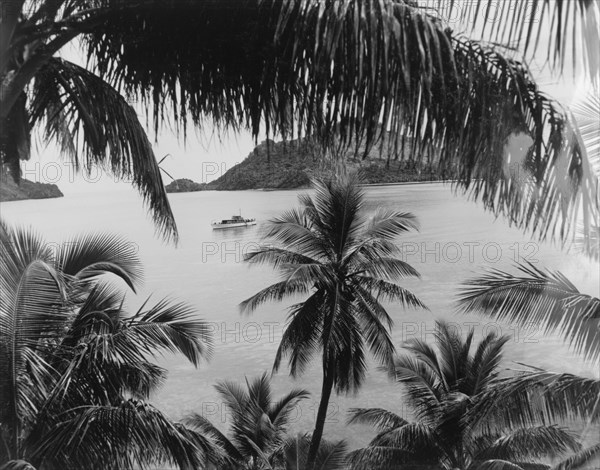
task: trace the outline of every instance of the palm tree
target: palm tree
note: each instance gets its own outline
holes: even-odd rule
[[[281,463],[273,468],[280,468],[283,470],[302,470],[306,468],[306,463],[311,441],[310,435],[297,435],[299,436],[286,438],[280,452],[276,455],[274,460]],[[334,442],[323,439],[319,447],[315,461],[314,469],[319,470],[346,470],[347,445],[344,440]]]
[[[216,388],[224,404],[231,413],[232,418],[230,439],[225,435],[205,417],[197,413],[192,414],[185,419],[187,425],[200,431],[203,435],[210,436],[218,447],[222,449],[226,457],[226,463],[221,463],[219,468],[232,470],[237,469],[257,470],[270,469],[273,454],[283,445],[292,415],[301,400],[310,396],[306,390],[298,389],[293,390],[276,402],[273,401],[269,376],[265,373],[250,382],[246,381],[246,391],[235,382],[224,381],[217,384]]]
[[[398,302],[406,307],[425,307],[414,294],[394,282],[405,277],[419,277],[417,271],[399,258],[400,249],[393,243],[397,236],[418,226],[413,214],[387,210],[379,211],[370,220],[363,214],[364,194],[353,177],[333,181],[315,181],[314,196],[303,195],[298,198],[303,208],[291,210],[273,220],[266,238],[272,245],[262,247],[246,256],[248,262],[269,264],[282,273],[282,280],[262,290],[240,304],[243,311],[253,311],[264,302],[307,294],[306,300],[291,307],[288,322],[275,358],[274,371],[278,370],[282,359],[288,355],[291,375],[295,377],[301,374],[316,352],[321,351],[323,379],[321,397],[306,468],[312,469],[323,431],[329,399],[334,386],[337,393],[357,392],[362,384],[366,370],[365,349],[369,349],[382,364],[389,365],[393,358],[394,348],[389,332],[393,322],[381,302],[386,301]]]
[[[0,376],[0,464],[24,458],[39,469],[78,468],[101,469],[129,469],[150,464],[170,462],[184,468],[194,468],[212,455],[207,442],[170,420],[158,410],[144,401],[165,379],[167,371],[152,362],[150,357],[168,351],[180,353],[194,364],[208,356],[211,343],[206,326],[189,306],[166,299],[150,305],[145,304],[133,314],[124,307],[124,292],[106,279],[106,274],[114,274],[134,290],[141,278],[140,264],[132,245],[114,236],[98,235],[80,237],[53,249],[31,230],[12,229],[0,222],[0,289]]]
[[[496,381],[502,356],[502,350],[509,338],[488,334],[477,345],[473,345],[474,330],[471,329],[464,340],[457,330],[444,322],[438,321],[435,335],[438,351],[421,339],[411,340],[404,348],[407,354],[397,358],[393,372],[396,380],[402,385],[406,402],[416,420],[412,422],[393,412],[378,408],[350,410],[350,422],[374,425],[378,433],[368,446],[352,453],[350,460],[353,469],[400,468],[415,468],[422,466],[451,470],[486,469],[524,470],[531,468],[551,468],[538,461],[542,458],[558,457],[569,451],[579,450],[580,446],[573,433],[557,426],[507,427],[490,432],[479,432],[473,428],[471,420],[482,421],[471,412],[476,405],[481,410],[490,404],[482,402],[486,392]]]
[[[517,264],[518,275],[498,270],[491,270],[486,274],[467,281],[459,297],[459,308],[465,312],[478,312],[496,319],[515,323],[525,326],[535,324],[546,333],[560,333],[574,350],[593,363],[600,364],[600,299],[580,292],[561,272],[536,267],[530,263]],[[551,372],[536,368],[530,369],[515,377],[502,380],[488,392],[490,403],[497,403],[481,411],[481,415],[508,424],[520,424],[542,420],[549,422],[564,420],[584,420],[589,428],[600,421],[600,380],[581,377],[572,374]],[[575,463],[582,465],[600,456],[600,444],[584,450],[581,454],[568,460],[560,469],[575,468]],[[500,402],[503,408],[509,403],[520,413],[506,416],[499,407]],[[493,401],[501,397],[501,402]]]
[[[390,156],[420,160],[459,182],[457,186],[483,202],[484,207],[543,238],[568,239],[575,218],[581,211],[592,218],[598,213],[596,181],[567,112],[538,90],[526,65],[496,42],[517,40],[529,54],[540,48],[536,39],[548,27],[553,36],[548,51],[555,70],[564,64],[567,51],[577,57],[589,53],[587,75],[597,81],[598,73],[592,45],[597,43],[598,4],[587,0],[538,0],[540,14],[526,14],[528,0],[505,1],[510,11],[483,32],[484,43],[453,32],[446,18],[458,7],[466,22],[487,24],[491,1],[479,0],[467,8],[452,0],[439,0],[437,12],[413,0],[253,0],[235,3],[218,0],[142,0],[134,2],[115,0],[2,0],[0,44],[0,149],[3,163],[10,167],[13,177],[19,179],[19,159],[29,158],[31,129],[39,129],[46,141],[54,140],[77,167],[86,170],[98,165],[133,181],[149,204],[161,233],[176,237],[176,228],[149,138],[130,102],[135,99],[146,114],[155,135],[168,122],[184,139],[189,125],[200,126],[209,119],[217,129],[248,129],[256,139],[262,133],[293,138],[295,131],[317,138],[326,148],[363,141],[366,149],[380,141]],[[521,167],[528,176],[526,183],[518,183],[508,170],[504,149],[512,134],[526,133],[533,141]],[[75,44],[88,61],[84,67],[57,55],[69,44]],[[381,139],[388,129],[394,138]]]

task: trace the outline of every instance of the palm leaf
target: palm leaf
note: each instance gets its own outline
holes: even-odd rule
[[[600,419],[600,408],[597,403],[600,392],[600,384],[599,380],[579,377],[571,374],[550,372],[537,370],[530,370],[515,376],[501,379],[482,395],[481,399],[469,412],[467,419],[474,429],[484,428],[505,429],[534,426],[539,423],[552,424],[558,421],[579,420],[595,423]]]
[[[159,167],[150,142],[134,110],[119,92],[93,73],[73,63],[55,58],[48,61],[38,74],[33,89],[33,100],[31,104],[32,122],[45,124],[47,138],[58,138],[63,150],[76,150],[68,155],[76,169],[82,168],[88,172],[93,168],[99,166],[121,178],[129,180],[139,189],[152,212],[154,220],[161,234],[168,239],[177,239],[177,229],[163,185]]]
[[[596,361],[600,360],[600,329],[598,323],[600,319],[600,299],[580,293],[573,284],[560,273],[540,269],[530,264],[520,264],[516,267],[523,275],[516,276],[495,269],[485,275],[467,282],[459,297],[459,309],[464,312],[477,311],[501,320],[506,320],[524,325],[538,324],[545,332],[560,332],[573,348],[578,352],[582,352],[586,358]]]
[[[592,217],[598,214],[597,179],[586,170],[588,164],[567,114],[538,90],[525,65],[495,50],[451,33],[444,23],[405,2],[389,0],[303,1],[251,1],[235,7],[213,0],[161,3],[149,0],[130,8],[102,9],[94,30],[86,37],[89,57],[95,57],[98,75],[126,94],[138,96],[154,119],[155,130],[170,117],[185,132],[187,121],[200,124],[207,116],[217,128],[246,127],[257,137],[262,128],[270,135],[292,136],[296,127],[331,148],[364,141],[366,150],[379,141],[392,155],[432,163],[441,172],[459,181],[458,187],[483,202],[486,208],[542,238],[568,239],[580,210]],[[528,155],[524,156],[522,168],[530,176],[523,185],[510,174],[505,149],[511,136],[522,133],[534,140]],[[563,8],[557,18],[569,11],[572,18],[585,19],[587,0],[578,0],[572,9]],[[177,31],[164,32],[164,23],[177,20]],[[556,31],[563,33],[567,20]],[[383,137],[388,130],[392,138]]]
[[[81,280],[88,280],[107,273],[112,273],[124,280],[132,290],[141,282],[142,271],[136,245],[117,236],[106,234],[95,234],[77,237],[62,244],[57,254],[56,262],[63,273]]]
[[[452,0],[438,0],[436,6],[438,12],[442,17],[458,19],[473,31],[480,31],[481,37],[500,45],[522,51],[532,58],[540,46],[540,36],[548,37],[547,59],[553,67],[562,70],[571,54],[574,62],[574,72],[577,57],[585,57],[577,66],[583,65],[589,77],[598,81],[599,67],[597,52],[592,45],[600,43],[598,28],[600,14],[597,3],[587,0],[515,0],[497,3],[485,0],[477,0],[466,5]]]
[[[516,429],[509,434],[500,437],[486,447],[482,452],[474,457],[478,460],[502,459],[514,462],[525,461],[547,457],[561,457],[572,451],[579,451],[581,447],[579,440],[572,432],[557,426],[537,426],[533,427]]]
[[[583,449],[568,458],[557,464],[553,465],[551,470],[573,470],[585,468],[586,465],[597,460],[600,455],[600,443],[587,448]]]
[[[152,354],[161,349],[181,353],[191,362],[196,365],[203,359],[209,358],[212,351],[212,340],[209,326],[202,320],[197,317],[196,310],[187,304],[179,302],[172,302],[168,299],[163,299],[146,310],[145,305],[134,315],[126,320],[126,326],[123,330],[123,334],[127,335],[137,342],[140,349],[145,350]]]
[[[204,457],[191,436],[153,407],[133,401],[127,401],[118,406],[87,407],[71,411],[66,419],[59,421],[33,452],[32,457],[53,462],[84,462],[87,469],[99,469],[111,465],[126,469],[130,469],[137,465],[175,464],[180,468],[192,469],[204,465]]]
[[[399,427],[408,424],[406,420],[395,414],[386,410],[378,408],[371,408],[367,409],[361,408],[351,408],[348,412],[350,416],[348,420],[348,424],[367,424],[375,427],[378,431],[383,432],[395,427]]]

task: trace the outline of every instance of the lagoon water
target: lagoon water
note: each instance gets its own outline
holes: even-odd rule
[[[214,336],[214,352],[211,360],[196,369],[179,357],[168,355],[158,360],[169,370],[169,379],[152,401],[175,419],[196,410],[226,429],[229,417],[212,387],[219,379],[242,381],[270,369],[286,318],[286,304],[268,304],[249,316],[240,314],[237,306],[240,302],[278,278],[269,267],[249,266],[242,262],[243,254],[257,246],[266,221],[284,211],[296,206],[298,191],[199,192],[169,195],[180,231],[180,241],[177,248],[158,239],[138,195],[131,191],[100,191],[67,196],[60,199],[1,203],[0,214],[9,223],[29,225],[40,231],[49,243],[58,244],[79,233],[97,231],[118,233],[134,244],[144,264],[145,281],[137,296],[129,294],[126,301],[133,310],[150,293],[155,302],[166,295],[192,304],[200,316],[210,323]],[[493,322],[485,317],[457,315],[453,303],[460,282],[487,268],[510,269],[517,257],[526,258],[540,266],[560,270],[583,292],[599,296],[599,265],[549,244],[536,243],[501,219],[497,220],[479,205],[453,195],[450,187],[442,184],[413,184],[367,188],[368,210],[381,206],[412,212],[419,217],[421,232],[405,234],[400,240],[407,258],[422,274],[421,280],[407,280],[404,284],[420,296],[431,311],[406,311],[397,305],[389,305],[389,311],[395,322],[393,337],[397,347],[415,335],[432,341],[433,320],[440,318],[453,322],[465,332],[474,324],[477,334],[494,329],[512,337],[506,348],[504,367],[520,369],[518,362],[550,369],[598,377],[598,373],[572,353],[558,338],[545,336],[534,324],[527,330]],[[401,412],[403,407],[399,389],[374,364],[360,393],[356,396],[333,397],[324,437],[348,439],[351,448],[366,444],[372,435],[368,428],[346,425],[346,409],[353,407],[381,407]],[[275,399],[293,387],[307,388],[313,396],[295,410],[293,431],[304,432],[312,429],[320,391],[319,361],[315,359],[313,368],[296,380],[290,379],[284,366],[273,378]],[[258,226],[213,232],[209,222],[238,213],[239,208],[244,216],[258,218]]]

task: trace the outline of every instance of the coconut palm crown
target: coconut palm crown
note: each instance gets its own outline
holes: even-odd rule
[[[394,348],[389,331],[394,323],[381,302],[396,302],[405,307],[424,308],[422,303],[413,293],[395,283],[401,279],[420,276],[416,270],[400,258],[401,253],[395,242],[397,236],[418,227],[413,214],[391,210],[380,210],[370,217],[364,212],[365,196],[356,179],[351,177],[334,180],[314,182],[314,195],[305,194],[298,197],[302,208],[290,210],[272,221],[265,238],[272,243],[248,254],[246,259],[252,263],[267,263],[281,273],[282,280],[262,290],[240,304],[243,311],[253,311],[265,302],[306,295],[305,300],[290,307],[288,322],[276,354],[274,370],[279,368],[282,361],[287,355],[291,374],[294,378],[302,374],[315,354],[320,353],[323,378],[321,398],[313,440],[308,458],[308,469],[313,465],[322,434],[329,399],[334,386],[338,393],[356,392],[362,384],[367,369],[366,353],[369,349],[380,363],[389,366],[393,360]]]
[[[470,411],[478,404],[485,410],[485,403],[479,403],[498,376],[503,347],[509,340],[508,336],[499,337],[490,332],[477,344],[473,344],[474,330],[470,330],[465,338],[449,324],[438,320],[435,335],[437,350],[422,339],[410,340],[403,348],[405,353],[397,358],[392,374],[403,389],[402,400],[415,421],[409,421],[404,413],[399,414],[383,409],[375,408],[350,410],[350,423],[370,424],[378,433],[368,446],[352,453],[350,460],[353,469],[435,468],[468,470],[483,469],[525,470],[531,468],[551,468],[540,459],[560,457],[571,451],[580,450],[580,444],[573,433],[554,425],[496,428],[494,432],[482,432],[473,428],[470,419],[476,419]]]
[[[525,261],[516,265],[516,273],[493,269],[464,283],[458,301],[460,312],[476,312],[498,320],[517,324],[526,327],[535,325],[547,334],[559,333],[572,348],[593,364],[600,364],[600,299],[582,292],[561,272],[539,267]],[[528,367],[515,375],[497,381],[486,393],[487,406],[474,406],[472,425],[485,428],[492,422],[504,426],[522,426],[537,422],[585,422],[585,432],[591,436],[597,433],[597,427],[600,422],[600,381],[597,376],[584,377],[565,372],[549,371],[534,367]],[[568,458],[555,468],[562,470],[583,466],[600,456],[600,444],[592,438],[591,445],[576,455]],[[510,406],[520,413],[505,414],[504,410]]]
[[[103,234],[78,237],[59,246],[50,245],[31,230],[10,228],[0,223],[0,388],[0,465],[24,458],[40,470],[69,469],[130,469],[168,463],[183,468],[195,468],[203,464],[212,452],[209,443],[175,423],[146,401],[166,377],[166,371],[152,361],[152,356],[165,352],[181,353],[194,365],[208,357],[211,347],[208,327],[189,306],[166,299],[132,312],[125,307],[123,289],[107,280],[107,274],[112,274],[132,288],[137,286],[141,278],[140,263],[132,244],[113,236]]]
[[[203,415],[194,413],[185,418],[185,422],[191,428],[210,438],[223,454],[223,460],[219,467],[221,469],[236,469],[259,470],[271,468],[270,464],[273,454],[281,448],[286,441],[286,434],[291,420],[297,415],[299,402],[310,395],[306,390],[298,389],[293,390],[278,400],[273,400],[269,376],[266,373],[250,381],[246,380],[246,389],[234,382],[224,381],[217,384],[216,388],[231,417],[229,438]]]

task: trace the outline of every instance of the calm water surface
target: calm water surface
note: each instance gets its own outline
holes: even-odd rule
[[[60,243],[71,235],[101,230],[120,234],[134,242],[145,267],[145,283],[137,296],[128,295],[128,303],[133,308],[149,295],[155,300],[168,296],[191,303],[197,308],[198,315],[210,323],[215,339],[214,354],[210,361],[195,369],[179,357],[167,356],[159,360],[169,371],[169,378],[153,401],[175,419],[195,410],[225,427],[230,417],[211,386],[218,380],[244,380],[270,369],[286,318],[286,304],[268,304],[250,316],[239,314],[238,303],[278,278],[269,267],[251,267],[241,262],[244,253],[256,247],[267,220],[297,205],[298,191],[201,192],[169,195],[180,231],[180,242],[177,248],[159,240],[137,194],[128,191],[104,192],[66,196],[60,199],[1,203],[1,216],[9,222],[30,225],[43,233],[50,243]],[[372,187],[367,190],[369,209],[384,207],[413,212],[419,217],[421,233],[408,234],[399,240],[406,252],[406,259],[420,271],[422,278],[404,283],[426,303],[430,311],[405,311],[397,305],[389,305],[389,311],[395,322],[393,337],[397,346],[414,336],[432,340],[433,320],[443,318],[453,322],[465,332],[474,323],[478,334],[493,329],[513,337],[507,348],[505,367],[520,368],[516,361],[559,371],[598,376],[597,372],[582,362],[555,338],[544,337],[535,327],[525,330],[496,323],[481,317],[455,314],[453,304],[458,284],[486,267],[509,268],[518,255],[542,266],[561,270],[584,292],[599,296],[599,266],[579,256],[546,244],[534,243],[526,236],[482,210],[480,206],[453,195],[449,187],[439,184]],[[325,432],[327,437],[345,437],[352,447],[366,444],[371,436],[368,428],[345,425],[346,410],[351,407],[382,407],[401,412],[402,403],[397,386],[389,382],[385,374],[372,367],[360,395],[333,398]],[[293,387],[307,388],[313,396],[295,411],[294,431],[311,431],[319,396],[321,377],[316,360],[314,367],[298,380],[289,379],[285,368],[274,375],[275,398]],[[258,218],[256,227],[213,231],[209,222],[237,213],[240,208],[244,216]]]

